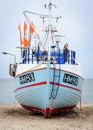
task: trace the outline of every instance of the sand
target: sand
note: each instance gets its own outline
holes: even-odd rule
[[[30,112],[24,109],[18,104],[0,104],[0,130],[93,130],[93,104],[84,104],[82,107],[82,111],[78,110],[80,109],[75,109],[74,111],[61,113],[61,114],[52,115],[52,117],[47,119],[41,114],[39,114],[31,115]]]

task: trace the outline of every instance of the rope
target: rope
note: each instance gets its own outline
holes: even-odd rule
[[[29,11],[24,11],[24,13],[30,13],[34,15],[43,16],[44,17],[48,17],[48,15],[37,13]]]

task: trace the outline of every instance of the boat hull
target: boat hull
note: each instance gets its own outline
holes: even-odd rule
[[[15,88],[14,93],[15,91],[15,96],[20,105],[21,105],[26,109],[34,111],[39,111],[46,115],[50,114],[51,113],[59,112],[65,110],[70,110],[74,108],[80,100],[82,93],[82,85],[83,79],[80,75],[79,65],[68,65],[59,65],[60,64],[53,65],[49,63],[47,64],[42,64],[22,65],[18,65],[17,68],[17,73],[15,79]]]

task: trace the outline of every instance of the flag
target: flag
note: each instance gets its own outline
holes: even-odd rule
[[[29,43],[27,39],[24,37],[24,42],[23,43],[24,47],[28,47]]]
[[[24,33],[27,29],[27,25],[25,21],[24,22]]]
[[[18,30],[20,30],[20,23],[18,26]]]
[[[35,31],[35,27],[33,23],[33,21],[30,25],[29,32],[31,34],[33,34]]]
[[[19,23],[18,28],[20,32],[20,44],[22,45],[23,44],[22,37],[20,24]]]
[[[27,39],[26,36],[27,24],[24,20],[24,36],[23,43],[24,47],[28,47],[29,44]]]

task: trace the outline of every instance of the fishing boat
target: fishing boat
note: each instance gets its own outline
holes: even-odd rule
[[[15,63],[10,65],[9,71],[10,75],[14,77],[15,87],[14,93],[17,100],[22,107],[34,113],[36,111],[43,113],[46,117],[50,116],[53,113],[74,109],[78,103],[81,99],[82,93],[82,87],[83,79],[82,77],[80,64],[77,63],[76,58],[76,52],[73,50],[69,50],[67,42],[64,47],[60,48],[59,45],[61,42],[61,37],[62,37],[58,32],[56,28],[56,25],[52,26],[52,20],[56,20],[56,24],[61,17],[62,16],[56,17],[51,14],[51,9],[56,7],[50,0],[49,4],[45,4],[44,6],[48,11],[48,15],[36,13],[28,11],[23,12],[26,19],[24,23],[24,38],[22,39],[21,29],[19,24],[20,38],[20,43],[21,59],[20,63]],[[44,24],[47,18],[49,21],[43,30],[42,29],[43,33],[42,39],[36,32],[36,31],[34,23],[29,20],[28,15],[29,14],[36,15],[37,17],[39,16],[43,21]],[[29,26],[29,34],[27,38],[27,35],[27,26]],[[33,39],[35,38],[34,42],[34,46],[32,46],[32,39]]]

